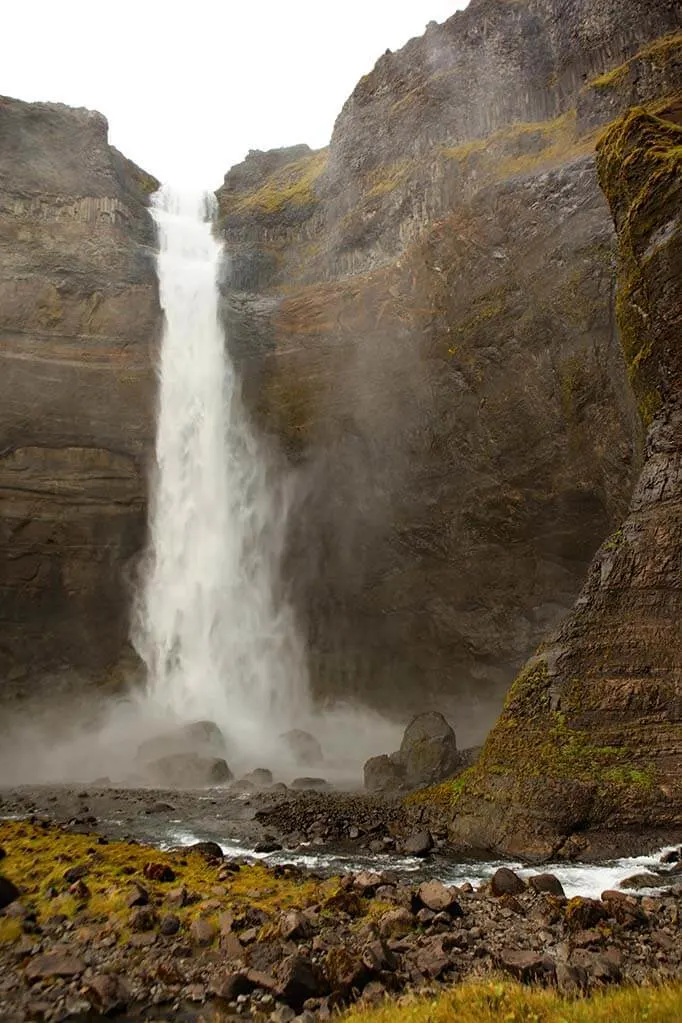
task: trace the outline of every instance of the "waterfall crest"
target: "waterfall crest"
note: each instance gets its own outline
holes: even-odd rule
[[[134,617],[133,642],[148,669],[147,698],[156,708],[182,721],[215,720],[234,745],[243,750],[258,749],[307,715],[308,687],[304,652],[291,606],[282,588],[280,569],[288,505],[286,482],[273,473],[265,451],[248,423],[218,312],[218,278],[223,252],[212,231],[213,197],[181,195],[164,188],[154,196],[153,214],[159,235],[158,278],[165,321],[160,356],[156,461],[150,509],[150,536]]]

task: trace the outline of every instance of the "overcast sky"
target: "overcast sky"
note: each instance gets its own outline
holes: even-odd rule
[[[111,142],[146,169],[165,181],[216,188],[228,168],[245,157],[247,151],[305,142],[316,148],[327,144],[337,113],[358,80],[387,48],[396,49],[423,31],[429,20],[443,21],[468,0],[308,0],[43,0],[21,0],[2,7],[3,54],[0,64],[0,93],[28,100],[49,100],[100,110],[109,120]]]

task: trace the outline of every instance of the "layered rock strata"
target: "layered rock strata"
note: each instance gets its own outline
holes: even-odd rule
[[[681,20],[676,4],[482,0],[380,62],[359,83],[337,120],[329,151],[311,152],[302,147],[250,156],[228,174],[218,194],[229,259],[224,285],[226,318],[253,414],[276,435],[300,474],[304,498],[293,516],[289,572],[309,635],[314,686],[323,697],[341,695],[399,709],[434,704],[447,710],[467,744],[481,737],[501,694],[528,653],[572,605],[596,548],[622,519],[642,463],[642,431],[615,325],[614,228],[596,177],[594,149],[599,128],[635,101],[658,107],[678,82]]]
[[[148,194],[159,184],[108,145],[106,120],[99,114],[56,104],[32,104],[0,97],[0,651],[3,697],[35,676],[67,670],[93,677],[117,661],[126,640],[129,597],[125,581],[125,565],[143,543],[145,512],[145,458],[153,432],[154,406],[151,356],[160,321],[153,258],[153,224],[145,206]]]
[[[613,215],[619,239],[618,313],[625,358],[644,421],[648,424],[644,464],[627,518],[599,550],[576,606],[554,639],[546,643],[513,684],[501,717],[486,742],[479,764],[452,788],[454,816],[451,840],[507,852],[531,851],[550,856],[583,854],[608,843],[617,850],[622,833],[638,834],[645,845],[651,832],[682,829],[682,430],[682,104],[675,104],[666,112],[679,123],[635,110],[609,130],[598,146],[599,175]]]

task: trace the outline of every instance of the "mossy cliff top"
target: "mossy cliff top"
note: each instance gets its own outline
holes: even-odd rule
[[[316,184],[325,170],[327,159],[327,150],[311,151],[300,156],[297,150],[308,147],[293,147],[292,155],[296,154],[298,158],[278,165],[267,158],[274,154],[260,154],[263,174],[255,166],[250,176],[232,172],[226,176],[225,184],[217,193],[220,218],[259,217],[284,214],[288,212],[301,212],[304,208],[313,207],[318,201]],[[248,160],[242,167],[247,167]]]

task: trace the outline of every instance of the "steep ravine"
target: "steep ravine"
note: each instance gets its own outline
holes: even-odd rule
[[[153,437],[154,391],[151,357],[160,319],[153,261],[154,229],[145,206],[147,194],[158,185],[107,143],[107,123],[101,115],[56,104],[30,104],[0,96],[0,564],[0,672],[3,700],[17,693],[35,692],[38,680],[50,682],[42,696],[75,679],[90,682],[110,677],[126,645],[130,596],[125,578],[127,562],[138,552],[144,538],[146,510],[145,457]]]

